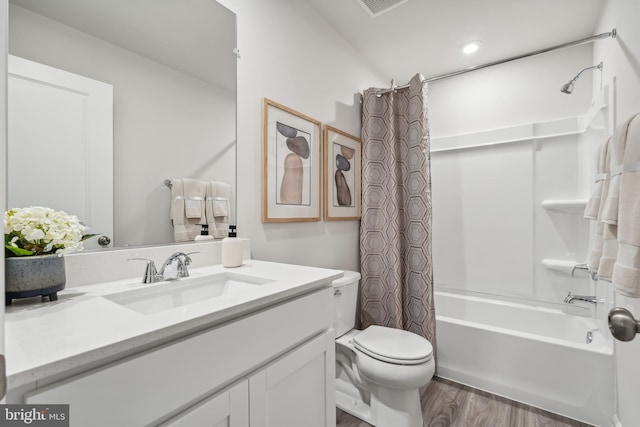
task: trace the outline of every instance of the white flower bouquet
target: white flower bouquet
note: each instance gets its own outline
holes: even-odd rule
[[[62,211],[56,211],[49,208],[37,207],[16,208],[6,211],[4,217],[4,224],[6,256],[27,256],[57,254],[66,254],[83,249],[83,241],[95,234],[83,234],[87,229],[75,215],[70,215]]]

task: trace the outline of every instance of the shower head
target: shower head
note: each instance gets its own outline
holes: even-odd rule
[[[567,94],[571,94],[574,88],[575,84],[575,83],[578,79],[584,72],[588,70],[596,69],[602,70],[603,66],[603,62],[598,63],[600,64],[594,66],[588,67],[582,70],[572,79],[567,83],[562,86],[560,90],[563,93]]]
[[[560,90],[563,93],[567,94],[571,94],[574,88],[575,82],[575,80],[571,80],[571,81],[563,85]]]

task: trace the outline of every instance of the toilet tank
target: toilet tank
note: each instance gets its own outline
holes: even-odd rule
[[[356,317],[356,311],[358,291],[358,286],[361,275],[357,272],[351,271],[344,271],[344,276],[333,281],[334,293],[334,306],[335,310],[333,326],[336,332],[336,337],[341,336],[355,327]]]

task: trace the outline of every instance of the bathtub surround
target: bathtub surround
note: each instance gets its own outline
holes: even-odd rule
[[[572,202],[586,201],[595,172],[593,158],[588,147],[599,145],[606,139],[608,127],[605,120],[610,110],[608,104],[596,103],[592,113],[583,116],[442,138],[433,138],[431,142],[434,222],[434,273],[436,289],[515,300],[541,306],[557,307],[570,291],[575,294],[593,295],[587,274],[577,271],[571,276],[571,266],[587,261],[589,244],[589,222],[581,218],[584,207],[571,213],[552,209],[559,201]],[[544,260],[558,260],[570,267],[564,271],[552,270]],[[500,203],[486,203],[495,199]]]
[[[378,89],[371,88],[364,91],[363,108],[363,196],[360,240],[362,281],[361,312],[363,328],[377,324],[411,331],[428,339],[435,349],[435,316],[433,302],[433,284],[431,250],[431,196],[429,123],[427,113],[427,87],[421,74],[411,79],[408,89],[393,91],[377,96]]]

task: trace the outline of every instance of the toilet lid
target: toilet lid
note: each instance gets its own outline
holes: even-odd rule
[[[419,364],[423,363],[431,359],[433,348],[430,342],[424,338],[412,332],[380,326],[373,325],[356,335],[353,339],[354,347],[366,354],[378,360],[390,363],[406,365]]]

